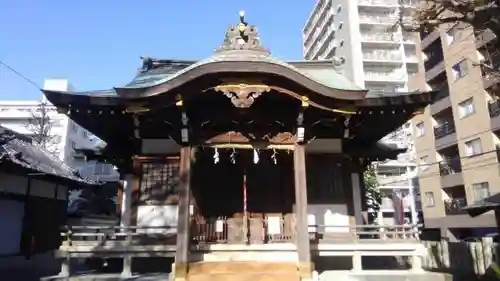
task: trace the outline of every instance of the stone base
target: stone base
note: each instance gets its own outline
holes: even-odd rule
[[[321,281],[340,280],[345,281],[449,281],[453,279],[451,275],[431,272],[423,272],[418,274],[412,273],[408,270],[377,270],[363,271],[358,273],[354,273],[350,271],[344,271],[330,270],[319,273],[318,280]],[[462,279],[465,281],[471,281],[474,279]]]
[[[190,264],[187,279],[189,281],[232,281],[236,280],[240,281],[253,281],[257,280],[262,281],[301,281],[296,262],[252,262],[200,262]]]
[[[312,280],[313,275],[314,267],[313,263],[309,262],[300,262],[302,263],[298,263],[297,268],[298,266],[299,277],[300,275],[301,280]]]
[[[177,263],[173,263],[172,266],[172,270],[170,276],[171,281],[183,281],[187,280],[188,268],[188,264]]]
[[[298,259],[298,254],[294,251],[283,251],[255,252],[247,251],[249,252],[239,251],[220,251],[222,252],[202,253],[192,253],[190,256],[190,262],[247,262],[251,261],[260,262],[285,262],[296,263]]]

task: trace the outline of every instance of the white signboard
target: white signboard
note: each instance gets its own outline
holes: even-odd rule
[[[177,222],[178,214],[178,207],[175,205],[162,205],[158,206],[146,205],[138,206],[137,215],[137,227],[141,227],[145,228],[137,231],[139,232],[148,233],[176,233]]]
[[[327,210],[324,215],[325,228],[325,232],[334,233],[348,233],[349,231],[349,216],[337,213],[333,213],[331,210]]]
[[[223,220],[219,219],[216,221],[215,230],[217,233],[221,233],[223,232],[224,224]]]
[[[308,217],[308,232],[311,233],[315,233],[316,231],[316,216],[313,214],[309,214]]]
[[[268,224],[268,234],[271,235],[277,235],[281,234],[281,218],[276,216],[271,216],[267,218]]]

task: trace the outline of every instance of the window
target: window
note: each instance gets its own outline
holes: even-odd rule
[[[452,68],[454,76],[455,81],[456,80],[467,75],[468,73],[468,65],[467,60],[463,60],[453,66]]]
[[[417,123],[415,127],[416,127],[416,136],[419,137],[424,135],[425,131],[425,129],[424,122],[421,122]]]
[[[482,152],[481,138],[478,138],[465,142],[466,152],[466,156],[472,156],[483,153]]]
[[[468,116],[474,113],[475,113],[475,109],[473,99],[472,97],[468,99],[459,103],[459,113],[461,118]]]
[[[74,141],[70,141],[70,144],[72,149],[76,149],[76,143]]]
[[[490,196],[489,185],[489,183],[487,182],[483,182],[481,183],[477,183],[472,185],[474,200],[477,201],[484,199]]]
[[[343,26],[343,22],[340,22],[338,26],[338,30],[341,30]]]
[[[344,44],[344,40],[341,40],[339,44],[340,47],[343,47]]]
[[[425,198],[424,198],[426,206],[429,207],[434,207],[435,205],[435,201],[433,192],[425,192],[424,194]]]
[[[342,6],[340,5],[338,5],[337,9],[337,13],[340,13],[342,9]]]
[[[85,130],[83,130],[82,133],[83,138],[88,138],[88,132]]]

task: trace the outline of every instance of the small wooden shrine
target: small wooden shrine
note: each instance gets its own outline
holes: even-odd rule
[[[103,156],[118,166],[124,179],[124,191],[120,194],[122,225],[174,225],[177,239],[176,276],[184,277],[189,261],[189,243],[261,244],[290,242],[296,244],[299,269],[304,279],[310,278],[311,266],[309,224],[334,225],[321,231],[340,234],[349,232],[349,225],[363,224],[363,199],[362,172],[371,159],[395,157],[400,151],[377,142],[384,136],[402,125],[418,110],[431,102],[431,93],[389,93],[383,96],[376,96],[356,86],[342,75],[340,61],[283,61],[275,58],[261,45],[257,28],[247,24],[241,15],[241,23],[229,27],[221,46],[208,58],[199,61],[143,58],[143,65],[136,77],[127,85],[106,90],[74,93],[44,90],[45,95],[62,112],[107,143]]]

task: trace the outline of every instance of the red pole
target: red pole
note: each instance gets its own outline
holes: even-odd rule
[[[245,216],[246,218],[247,210],[247,191],[246,178],[246,174],[244,174],[243,179],[243,208]]]

